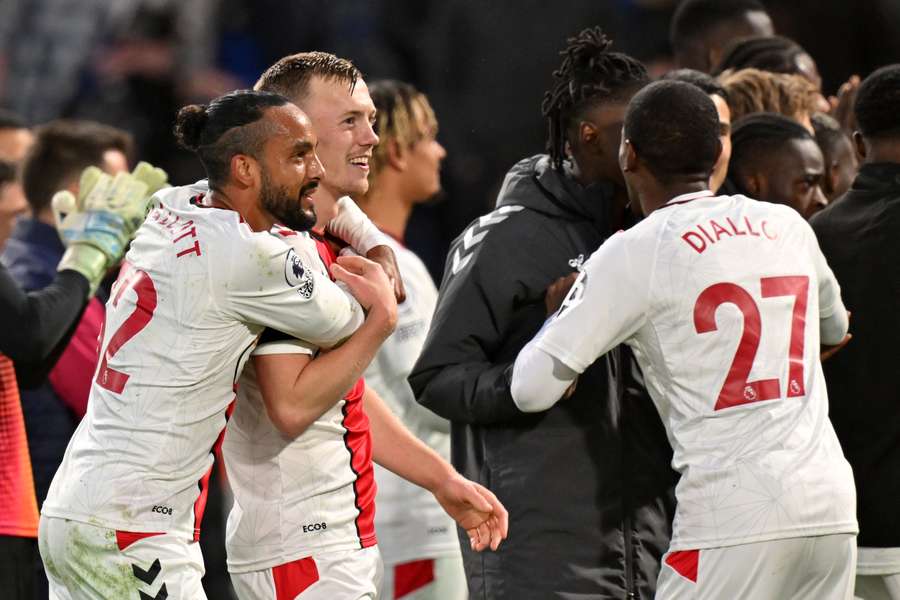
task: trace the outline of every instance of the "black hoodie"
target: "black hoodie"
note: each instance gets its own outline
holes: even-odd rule
[[[497,553],[474,554],[462,532],[461,541],[471,598],[498,600],[547,599],[653,598],[661,555],[667,550],[673,511],[674,474],[670,468],[671,452],[659,418],[640,381],[640,374],[624,346],[604,355],[579,378],[574,395],[544,413],[522,414],[512,400],[509,384],[514,357],[545,321],[544,293],[549,284],[576,269],[610,234],[611,186],[580,186],[570,174],[551,169],[548,157],[541,155],[519,161],[506,176],[495,210],[473,222],[451,245],[436,310],[424,349],[409,379],[419,403],[452,422],[452,464],[464,475],[487,486],[498,496],[510,512],[509,537]]]
[[[853,468],[857,491],[858,543],[860,547],[900,548],[900,513],[897,509],[900,492],[900,381],[898,377],[900,322],[900,163],[870,163],[862,166],[849,191],[810,220],[823,252],[841,288],[841,295],[846,306],[853,314],[849,325],[853,338],[847,346],[823,363],[830,408],[830,417],[847,459]]]

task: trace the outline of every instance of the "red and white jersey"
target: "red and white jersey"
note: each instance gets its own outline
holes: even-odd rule
[[[630,230],[615,234],[591,256],[558,314],[545,325],[535,342],[537,346],[579,373],[615,345],[626,342],[635,353],[674,450],[673,467],[682,474],[676,489],[677,505],[670,551],[715,547],[793,537],[856,532],[854,481],[828,417],[828,402],[820,361],[820,319],[844,313],[838,286],[807,223],[791,209],[738,196],[713,197],[710,191],[676,197]]]
[[[228,423],[223,445],[223,455],[234,498],[226,529],[226,544],[229,572],[238,573],[267,569],[304,557],[345,550],[370,547],[376,544],[374,521],[376,488],[372,466],[372,450],[368,419],[363,409],[364,380],[360,379],[347,394],[296,438],[283,436],[269,420],[251,361],[240,378],[234,411]],[[313,355],[319,345],[277,331],[266,330],[252,355],[301,353]],[[334,255],[326,244],[311,239],[308,235],[286,231],[282,234],[300,256],[315,255],[313,271],[325,278]]]
[[[414,253],[392,238],[387,240],[394,252],[407,294],[406,301],[398,305],[398,319],[394,333],[383,343],[375,358],[365,372],[366,384],[375,391],[411,432],[449,461],[450,457],[450,423],[417,403],[407,378],[423,347],[437,300],[437,290],[426,267]],[[461,555],[455,525],[430,492],[375,464],[376,481],[378,486],[376,524],[381,553],[386,566],[422,559]]]
[[[363,312],[355,300],[314,269],[277,235],[252,232],[235,211],[206,207],[206,184],[201,182],[192,186],[165,189],[154,196],[152,209],[133,242],[109,301],[98,369],[91,390],[87,413],[71,440],[43,507],[44,514],[126,531],[175,533],[189,537],[197,535],[213,456],[212,449],[226,425],[226,409],[234,397],[234,385],[261,331],[270,326],[327,347],[346,339],[363,322]]]

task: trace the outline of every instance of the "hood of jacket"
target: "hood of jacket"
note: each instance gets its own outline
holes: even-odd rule
[[[609,223],[615,187],[610,183],[604,182],[584,186],[576,180],[569,163],[564,163],[564,168],[560,171],[552,168],[549,156],[545,154],[539,154],[522,160],[515,164],[506,175],[498,195],[496,206],[519,205],[555,217],[592,221],[605,225]]]

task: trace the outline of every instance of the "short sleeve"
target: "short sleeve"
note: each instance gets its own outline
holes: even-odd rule
[[[313,356],[317,353],[318,348],[312,344],[292,337],[289,335],[271,328],[267,328],[262,333],[256,346],[251,354],[253,356],[275,355],[286,354],[302,354]]]
[[[213,275],[219,306],[225,312],[243,322],[261,325],[302,340],[313,347],[329,348],[345,340],[361,325],[364,319],[363,310],[355,299],[310,264],[310,257],[302,256],[286,243],[268,234],[254,234],[231,246],[231,260]]]
[[[832,315],[839,306],[843,308],[840,293],[840,288],[836,278],[831,270],[814,234],[810,228],[810,241],[812,258],[814,262],[816,274],[818,282],[819,308],[820,318],[826,318]]]
[[[534,340],[538,347],[580,374],[599,357],[634,334],[644,322],[649,305],[649,292],[654,249],[629,232],[620,232],[612,237],[591,255],[558,312],[550,319]]]

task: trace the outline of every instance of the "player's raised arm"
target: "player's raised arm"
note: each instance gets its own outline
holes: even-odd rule
[[[332,281],[312,268],[309,259],[300,255],[284,242],[268,234],[249,234],[257,237],[253,255],[247,255],[245,246],[235,246],[228,262],[222,265],[222,274],[212,276],[221,279],[215,286],[225,290],[222,308],[241,320],[276,329],[318,347],[330,348],[347,339],[364,321],[363,308],[353,296],[342,290]]]
[[[535,337],[521,351],[515,361],[511,384],[512,397],[519,409],[525,412],[538,412],[548,409],[560,400],[578,376],[599,357],[631,336],[642,324],[648,303],[651,257],[650,253],[641,254],[641,245],[626,240],[626,234],[615,235],[596,251],[584,265],[584,270],[575,281],[557,313],[549,319]]]
[[[78,198],[67,191],[54,196],[54,210],[57,216],[58,229],[67,249],[58,267],[59,275],[44,290],[27,294],[21,291],[4,268],[0,268],[0,313],[6,321],[0,336],[0,350],[18,364],[43,362],[55,350],[62,352],[59,343],[76,322],[90,296],[108,269],[119,260],[143,219],[149,196],[166,183],[166,173],[143,162],[131,174],[121,173],[115,179],[90,166],[82,174]],[[44,363],[41,371],[47,370],[53,365]]]
[[[533,231],[505,227],[513,212],[492,215],[483,228],[477,220],[451,247],[436,309],[424,347],[409,377],[409,381],[419,403],[444,418],[458,423],[490,424],[510,421],[521,415],[510,394],[509,387],[513,358],[507,346],[522,343],[520,330],[529,326],[525,322],[532,321],[536,331],[543,313],[542,296],[529,297],[529,286],[522,282],[540,277],[542,271],[550,269],[545,256],[535,256],[523,262],[517,244],[518,236],[525,237]],[[475,235],[482,237],[479,243],[472,243]],[[518,336],[514,341],[506,336]]]
[[[301,434],[337,402],[362,374],[383,342],[392,333],[397,317],[393,288],[380,266],[360,257],[341,257],[332,270],[337,280],[346,283],[367,312],[365,321],[346,342],[336,349],[313,358],[307,344],[272,331],[265,334],[253,356],[257,379],[269,418],[279,431],[290,438]],[[271,333],[284,339],[272,339]]]

